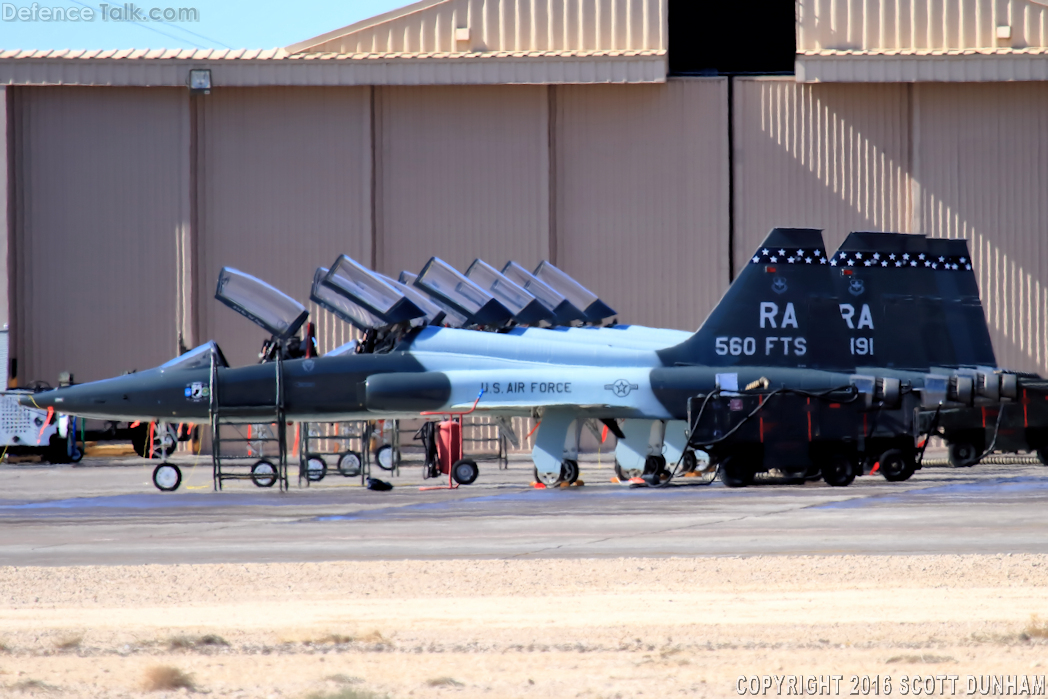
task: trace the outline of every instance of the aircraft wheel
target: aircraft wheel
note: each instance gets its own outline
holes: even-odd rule
[[[351,477],[360,476],[362,469],[362,463],[360,454],[354,451],[347,451],[340,456],[338,462],[338,469],[340,474],[345,477]]]
[[[720,477],[725,486],[732,488],[745,487],[752,484],[754,476],[753,470],[746,466],[739,457],[733,456],[728,456],[721,460],[720,471]]]
[[[394,452],[392,445],[387,444],[379,447],[374,453],[375,463],[383,470],[388,471],[392,471],[395,465]]]
[[[534,475],[535,481],[543,484],[548,487],[552,487],[557,485],[563,481],[564,472],[563,463],[561,469],[560,473],[539,472],[536,467],[534,470]]]
[[[320,455],[308,455],[306,465],[306,472],[307,480],[311,482],[319,482],[326,476],[328,468],[325,460]]]
[[[915,472],[915,465],[912,458],[907,458],[907,456],[902,450],[896,449],[891,449],[882,454],[879,459],[879,469],[887,481],[894,482],[904,481],[910,478]]]
[[[614,468],[615,473],[619,480],[624,482],[634,478],[640,478],[643,474],[643,469],[624,469],[616,460]]]
[[[1048,465],[1048,446],[1043,446],[1036,450],[1037,455],[1040,461],[1044,465]]]
[[[263,459],[255,463],[251,469],[251,478],[255,485],[262,488],[268,488],[273,486],[277,481],[277,476],[278,472],[276,466],[270,462]]]
[[[462,459],[453,464],[452,469],[452,477],[459,485],[470,485],[476,480],[479,475],[479,469],[476,463],[469,459]]]
[[[855,480],[857,468],[852,459],[842,453],[833,454],[826,458],[821,467],[824,481],[828,484],[835,487],[844,487],[849,485]]]
[[[660,454],[661,455],[651,455],[646,458],[644,468],[644,475],[653,475],[658,473],[666,468],[666,460],[664,456]]]
[[[568,483],[574,483],[578,480],[580,472],[577,461],[573,460],[565,460],[562,465],[563,480]]]
[[[168,463],[161,463],[153,470],[152,479],[154,484],[160,491],[165,492],[175,491],[180,485],[182,479],[182,475],[180,469],[176,465]]]
[[[949,444],[948,453],[949,464],[956,468],[965,468],[974,466],[978,462],[981,455],[981,450],[974,444],[966,442],[957,442]]]
[[[696,471],[698,466],[698,460],[694,451],[689,449],[684,452],[682,461],[683,473],[692,473]]]

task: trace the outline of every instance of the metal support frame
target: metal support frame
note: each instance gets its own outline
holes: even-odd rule
[[[224,424],[243,424],[243,421],[234,421],[229,419],[238,415],[249,415],[253,418],[257,417],[268,423],[275,423],[277,434],[276,438],[260,438],[252,441],[270,442],[275,441],[278,446],[277,471],[276,478],[282,492],[288,490],[287,425],[284,398],[284,377],[282,351],[282,342],[278,342],[275,365],[275,401],[273,407],[272,420],[265,420],[269,415],[258,406],[222,406],[219,395],[218,367],[214,350],[212,350],[210,358],[209,395],[209,419],[212,441],[213,486],[216,491],[221,491],[225,480],[255,480],[252,473],[232,472],[224,470],[221,452],[223,442],[239,442],[248,440],[228,439],[222,440],[220,427]]]
[[[352,450],[351,445],[352,440],[359,440],[360,444],[359,454],[361,462],[360,482],[362,486],[371,475],[370,439],[373,427],[366,421],[349,421],[333,423],[312,423],[302,422],[299,434],[299,468],[298,479],[300,488],[304,482],[307,488],[311,483],[308,477],[307,470],[308,457],[312,455],[323,456],[340,456]],[[310,434],[312,426],[321,424],[344,425],[350,426],[359,424],[359,430],[356,434],[352,434],[352,427],[347,428],[350,432],[333,436],[320,436],[314,437]],[[311,440],[328,440],[338,442],[346,448],[336,452],[324,452],[311,448]],[[335,466],[337,470],[337,461]]]
[[[496,461],[500,470],[507,470],[509,466],[508,453],[508,442],[500,425],[494,421],[478,423],[476,418],[470,420],[469,424],[463,424],[463,442],[471,444],[495,444],[495,453],[469,457],[478,462],[487,461]],[[497,433],[496,437],[466,437],[466,428],[472,431],[491,427],[495,428]]]

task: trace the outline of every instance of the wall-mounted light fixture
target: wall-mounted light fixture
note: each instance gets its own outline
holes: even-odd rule
[[[209,94],[212,86],[210,69],[190,69],[188,76],[187,83],[191,92],[196,93]]]

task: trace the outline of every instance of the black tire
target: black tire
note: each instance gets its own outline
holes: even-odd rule
[[[67,440],[56,433],[50,437],[48,446],[44,453],[44,459],[52,464],[64,464],[72,461],[68,453]]]
[[[834,487],[845,487],[851,484],[856,477],[858,468],[853,459],[844,454],[837,453],[826,457],[821,466],[823,480],[828,484]]]
[[[461,485],[469,485],[473,483],[479,475],[479,469],[476,463],[469,459],[462,459],[452,464],[452,477],[455,482]]]
[[[176,465],[164,462],[156,466],[151,477],[156,488],[163,492],[171,492],[177,490],[181,483],[182,479],[182,475],[180,470]]]
[[[573,460],[565,460],[562,465],[563,480],[570,484],[574,483],[578,480],[580,472],[577,461]]]
[[[318,482],[324,479],[327,474],[328,467],[326,461],[320,455],[312,454],[307,456],[306,465],[306,477],[309,482]]]
[[[251,479],[257,487],[264,488],[270,488],[278,481],[278,469],[274,464],[264,459],[256,462],[251,469]]]
[[[911,457],[908,457],[906,453],[898,449],[891,449],[882,454],[878,460],[879,466],[879,470],[887,481],[892,482],[899,482],[907,480],[914,474],[916,465]]]
[[[684,453],[682,463],[683,473],[692,473],[698,468],[698,460],[693,450],[688,449]]]
[[[385,444],[374,451],[374,461],[379,468],[385,471],[393,471],[396,463],[394,451],[392,445]]]
[[[624,469],[616,459],[614,469],[616,475],[621,482],[627,482],[633,478],[638,478],[643,476],[643,470],[639,469]]]
[[[160,430],[158,425],[154,425],[153,430],[152,450],[149,444],[150,423],[144,423],[131,430],[131,437],[132,445],[136,454],[143,458],[154,458],[158,457],[163,460],[169,457],[177,447],[177,428],[171,425],[167,425],[164,431]]]
[[[726,487],[733,488],[745,487],[751,485],[755,475],[753,470],[742,462],[739,456],[727,456],[720,462],[720,478]]]
[[[340,455],[338,462],[338,469],[340,474],[345,477],[355,477],[360,475],[362,471],[362,459],[358,452],[350,450]]]
[[[148,438],[148,424],[142,424],[129,430],[132,446],[135,453],[142,458],[146,458],[148,454],[146,447],[146,442]]]
[[[983,450],[973,443],[959,441],[950,444],[948,448],[948,460],[952,467],[959,468],[966,468],[974,466],[979,461]]]
[[[644,472],[645,475],[653,475],[658,473],[666,468],[666,460],[664,455],[650,455],[645,459]]]
[[[554,475],[543,472],[541,475],[536,466],[533,470],[533,475],[535,482],[541,483],[547,487],[553,487],[559,485],[564,479],[564,469],[562,463],[560,472]]]

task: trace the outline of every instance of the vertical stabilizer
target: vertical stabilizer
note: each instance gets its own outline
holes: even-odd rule
[[[996,367],[997,363],[979,292],[978,281],[975,274],[966,240],[928,238],[929,248],[932,258],[932,267],[939,295],[944,301],[944,311],[954,350],[955,363],[941,365],[949,367],[973,366]]]
[[[702,365],[719,367],[750,366],[850,370],[852,365],[839,349],[847,345],[821,231],[816,229],[776,228],[771,231],[698,331],[683,343],[658,352],[665,365]]]

